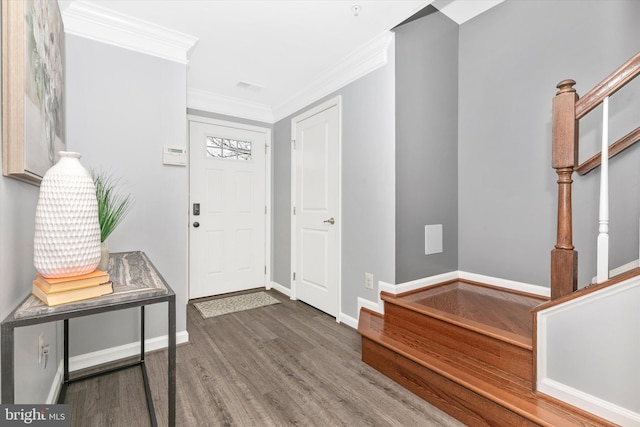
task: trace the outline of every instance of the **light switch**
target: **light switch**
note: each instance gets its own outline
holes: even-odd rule
[[[425,255],[440,253],[444,252],[443,251],[443,224],[438,224],[436,225],[425,225]]]

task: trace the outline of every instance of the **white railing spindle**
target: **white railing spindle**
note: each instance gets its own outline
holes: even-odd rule
[[[609,183],[608,168],[608,150],[609,146],[608,137],[609,105],[609,97],[607,96],[603,101],[602,147],[601,152],[601,170],[600,193],[599,220],[599,234],[597,240],[597,269],[596,282],[601,283],[609,279],[609,237],[608,233],[609,225],[609,200],[608,187]]]

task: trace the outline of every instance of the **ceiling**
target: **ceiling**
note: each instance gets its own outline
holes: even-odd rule
[[[349,80],[339,83],[340,75],[347,75],[347,69],[354,68],[361,62],[370,61],[366,49],[382,51],[386,61],[386,46],[390,39],[389,30],[431,3],[459,24],[504,0],[341,0],[111,0],[59,0],[66,30],[78,24],[70,18],[71,12],[80,7],[104,17],[110,15],[111,22],[139,25],[154,25],[153,30],[165,30],[178,37],[184,36],[189,40],[186,44],[188,103],[190,107],[218,110],[233,105],[245,111],[236,114],[249,118],[273,121],[314,99],[303,99],[296,105],[295,99],[323,96],[322,90],[334,90]],[[200,106],[210,100],[211,108]],[[232,110],[215,112],[234,114]],[[327,75],[338,81],[330,83]]]

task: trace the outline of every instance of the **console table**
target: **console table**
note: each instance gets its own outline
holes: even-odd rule
[[[141,368],[150,418],[153,426],[157,426],[157,422],[144,359],[145,323],[145,305],[168,302],[168,421],[170,426],[175,426],[176,380],[176,317],[175,294],[143,252],[111,253],[108,270],[113,284],[114,293],[100,297],[52,307],[47,306],[31,294],[10,314],[1,322],[1,376],[2,404],[14,404],[14,370],[15,366],[14,353],[14,328],[62,320],[64,321],[64,380],[58,400],[59,404],[64,401],[67,388],[70,383],[136,366]],[[100,313],[125,309],[140,306],[141,329],[140,350],[139,359],[135,362],[87,375],[69,378],[69,319]]]

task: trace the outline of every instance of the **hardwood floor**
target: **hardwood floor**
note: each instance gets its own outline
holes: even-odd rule
[[[177,353],[177,426],[463,426],[459,422],[405,389],[361,361],[361,339],[356,331],[338,323],[331,317],[298,301],[292,301],[272,290],[271,295],[281,300],[280,304],[203,320],[192,305],[187,310],[187,325],[191,342],[179,347]],[[135,368],[70,385],[66,401],[71,405],[71,426],[149,426],[140,371]],[[159,425],[166,426],[166,352],[162,351],[147,355],[146,361]]]

